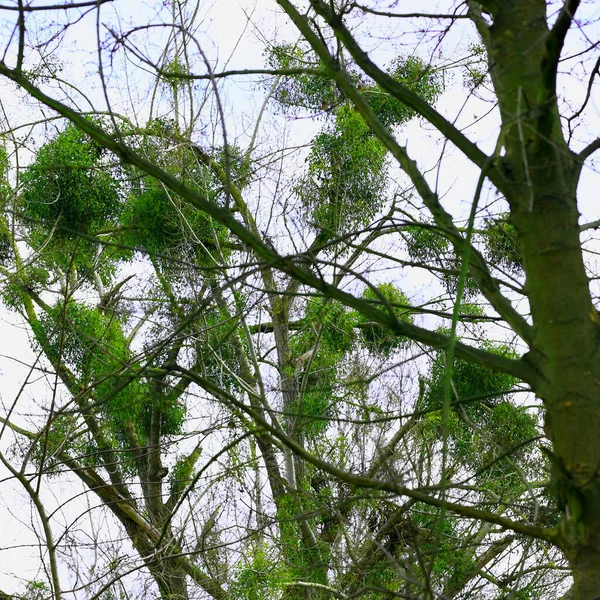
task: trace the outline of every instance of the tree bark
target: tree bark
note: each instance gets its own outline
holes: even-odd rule
[[[549,76],[549,66],[555,58],[560,33],[547,28],[546,3],[541,0],[509,1],[495,4],[489,20],[477,19],[476,11],[471,12],[487,47],[490,70],[502,117],[505,154],[499,162],[500,188],[511,206],[511,218],[518,235],[526,277],[526,287],[533,323],[533,338],[527,358],[542,376],[533,388],[546,407],[545,430],[553,445],[548,454],[551,463],[558,505],[562,512],[559,542],[573,570],[575,600],[590,600],[600,596],[600,449],[600,405],[599,316],[593,304],[580,243],[576,192],[580,167],[563,137],[555,89],[555,77]]]

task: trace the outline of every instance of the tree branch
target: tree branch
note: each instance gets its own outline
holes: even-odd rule
[[[567,33],[574,19],[575,14],[580,4],[580,0],[565,0],[564,4],[554,25],[552,28],[546,41],[547,55],[547,59],[543,66],[546,85],[548,90],[555,94],[557,69]]]
[[[395,13],[387,11],[380,11],[354,2],[349,5],[348,9],[356,8],[364,13],[393,18],[418,18],[441,19],[448,19],[452,20],[459,19],[465,19],[469,17],[464,14],[432,13],[415,12],[411,13]]]
[[[257,425],[263,428],[293,451],[295,455],[322,470],[356,488],[371,489],[388,492],[401,496],[406,496],[429,505],[439,507],[464,517],[492,523],[513,531],[519,533],[556,544],[560,539],[559,533],[555,529],[539,527],[513,521],[490,512],[470,506],[450,502],[442,498],[435,497],[421,491],[391,482],[354,474],[337,467],[309,452],[295,440],[269,423],[250,407],[234,396],[200,375],[183,367],[177,366],[176,370],[189,377],[197,384],[205,390],[230,405],[234,406],[247,413]]]
[[[0,62],[0,73],[18,84],[35,98],[64,116],[98,143],[120,157],[122,161],[136,167],[164,184],[172,191],[223,225],[246,246],[252,249],[258,259],[263,261],[262,269],[274,267],[303,284],[316,290],[326,297],[336,299],[347,306],[355,309],[369,319],[380,324],[397,334],[436,348],[445,348],[450,342],[450,337],[398,320],[394,314],[377,309],[369,302],[342,290],[299,265],[298,256],[282,256],[270,245],[236,219],[232,212],[212,202],[154,164],[147,160],[66,105],[48,96],[21,74]],[[539,375],[526,361],[510,359],[457,342],[456,355],[494,370],[509,373],[531,384],[539,379]],[[425,196],[431,199],[433,195],[420,172],[416,171],[416,165],[396,143],[384,128],[382,135],[390,139],[396,155],[401,159],[404,168],[412,175]],[[506,305],[500,313],[527,339],[530,327],[521,316],[516,312],[505,298]],[[383,126],[370,111],[370,119],[380,130]],[[365,109],[364,98],[355,90],[359,96],[360,108]],[[453,227],[451,216],[447,214],[448,226]],[[371,111],[367,104],[366,110]]]
[[[592,142],[581,151],[576,157],[579,161],[582,166],[584,161],[595,152],[600,149],[600,138],[598,138]]]
[[[383,89],[412,109],[428,121],[468,157],[473,162],[480,167],[484,166],[489,157],[481,150],[449,121],[439,113],[428,103],[415,93],[377,66],[361,48],[354,37],[344,24],[341,18],[337,15],[321,0],[311,0],[311,4],[317,13],[323,17],[348,50],[359,67]],[[339,71],[339,66],[330,55],[328,50],[325,56],[322,49],[327,47],[317,38],[306,20],[288,0],[277,0],[281,5],[329,69]],[[315,40],[319,41],[317,50],[314,44]]]

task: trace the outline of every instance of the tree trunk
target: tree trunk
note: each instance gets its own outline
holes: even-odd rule
[[[596,539],[594,544],[587,547],[581,547],[569,557],[569,562],[571,566],[575,583],[572,596],[568,597],[574,600],[600,600],[600,550]],[[598,523],[596,528],[600,528],[600,523]]]
[[[517,230],[526,277],[526,291],[530,303],[533,331],[528,358],[540,374],[540,380],[532,384],[533,391],[543,400],[546,409],[545,430],[553,446],[547,453],[552,466],[557,502],[563,514],[559,529],[559,543],[573,570],[575,600],[591,600],[600,596],[600,437],[600,361],[597,356],[600,337],[600,320],[592,301],[580,243],[576,192],[580,167],[564,139],[556,97],[556,67],[564,35],[547,27],[546,2],[540,0],[507,0],[497,3],[470,3],[472,14],[487,48],[491,75],[497,95],[503,124],[504,155],[498,162],[498,170],[491,177],[505,195],[511,207],[511,220]],[[483,6],[488,15],[487,19],[476,18]]]
[[[168,560],[161,560],[150,567],[150,571],[159,588],[161,600],[189,600],[186,578],[186,574],[180,566]]]

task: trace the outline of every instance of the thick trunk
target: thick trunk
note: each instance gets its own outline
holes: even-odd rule
[[[548,456],[551,463],[557,503],[563,514],[560,526],[560,545],[570,563],[575,583],[573,600],[591,600],[600,597],[600,366],[598,352],[600,337],[600,319],[592,301],[580,243],[576,194],[579,166],[564,140],[555,91],[556,44],[561,43],[555,32],[547,29],[546,4],[543,0],[506,0],[502,2],[470,2],[472,13],[487,48],[491,74],[498,99],[503,124],[502,137],[504,152],[492,177],[506,197],[511,207],[511,220],[517,230],[526,277],[526,288],[534,328],[528,358],[542,376],[532,386],[546,407],[545,431],[552,444]],[[481,9],[488,10],[488,19],[479,18]]]
[[[569,597],[570,600],[596,600],[600,599],[600,551],[597,544],[593,547],[579,548],[577,552],[574,556],[569,556],[570,565],[571,565],[575,584]]]
[[[530,357],[543,377],[533,390],[543,400],[546,409],[545,430],[553,445],[549,454],[557,503],[563,514],[560,526],[560,544],[571,565],[575,582],[574,600],[590,600],[600,596],[600,480],[598,472],[600,463],[600,445],[598,435],[600,428],[600,362],[598,355],[600,335],[598,314],[592,303],[579,240],[574,184],[570,185],[570,193],[565,193],[565,179],[548,177],[545,182],[537,182],[538,193],[533,195],[533,207],[524,200],[513,202],[513,220],[519,233],[527,281],[526,287],[530,302],[534,333]]]
[[[159,588],[161,600],[188,600],[188,595],[186,578],[186,574],[181,567],[173,562],[167,560],[158,562],[150,567],[150,571]]]

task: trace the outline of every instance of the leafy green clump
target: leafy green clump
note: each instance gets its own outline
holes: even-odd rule
[[[121,222],[124,232],[122,236],[123,243],[155,255],[164,268],[172,268],[172,262],[169,257],[196,263],[209,260],[216,247],[227,239],[227,230],[207,215],[165,188],[162,183],[146,175],[141,179],[129,195],[121,217]],[[204,181],[199,188],[196,183],[188,180],[187,184],[200,193],[214,196],[214,191],[209,190]],[[195,172],[195,176],[204,176]]]
[[[82,233],[93,234],[116,220],[120,205],[120,184],[113,175],[113,167],[104,149],[73,126],[69,126],[60,134],[40,149],[34,162],[23,174],[21,179],[24,191],[23,216],[45,231],[53,230],[55,236],[71,239]]]
[[[386,170],[385,165],[386,149],[372,133],[360,115],[351,108],[344,106],[337,111],[335,123],[316,136],[312,143],[310,155],[307,159],[308,171],[295,188],[302,202],[309,211],[317,228],[341,235],[367,224],[381,209],[385,201]]]
[[[71,301],[65,304],[58,303],[42,316],[34,327],[38,344],[43,347],[48,358],[55,365],[66,364],[80,379],[81,391],[88,389],[97,400],[98,409],[105,418],[111,434],[126,445],[128,432],[147,438],[150,426],[151,410],[158,407],[161,413],[161,430],[164,435],[173,435],[180,431],[184,417],[184,408],[180,403],[158,393],[149,381],[140,376],[141,365],[135,361],[121,322],[113,316],[77,302]]]
[[[481,365],[459,358],[455,358],[452,373],[452,396],[451,400],[456,410],[461,409],[469,418],[476,418],[485,412],[485,408],[497,404],[510,397],[510,393],[518,381],[514,376],[504,373],[493,371]],[[425,406],[430,407],[443,407],[446,372],[445,353],[439,352],[433,362],[430,373],[427,391],[425,395]],[[506,356],[515,356],[506,346],[496,346],[486,341],[482,346],[485,350]]]
[[[287,109],[304,109],[320,112],[334,111],[347,102],[345,97],[332,79],[324,65],[313,52],[292,44],[283,44],[272,47],[267,54],[267,63],[271,69],[296,71],[298,72],[282,75],[272,95],[273,99]],[[389,75],[429,103],[434,103],[444,88],[443,75],[416,56],[398,56],[390,62],[386,70]],[[364,80],[348,61],[345,66],[356,86],[364,95],[373,110],[384,124],[390,127],[404,124],[417,114],[405,104],[375,84]]]
[[[522,272],[523,266],[519,245],[515,228],[508,220],[508,215],[503,215],[496,219],[490,219],[486,220],[484,228],[483,237],[484,244],[490,263],[499,265],[514,273]]]
[[[433,224],[426,223],[421,225],[411,225],[403,228],[403,235],[409,256],[416,261],[427,262],[441,261],[449,252],[449,243],[446,237],[445,238]]]
[[[323,112],[329,121],[311,143],[311,150],[307,161],[308,169],[306,175],[297,182],[296,191],[304,206],[309,209],[312,220],[317,229],[322,229],[336,235],[344,235],[367,224],[381,209],[386,200],[384,192],[387,182],[386,156],[387,150],[371,131],[361,116],[346,99],[314,53],[296,45],[280,45],[272,48],[266,57],[270,68],[298,72],[282,75],[272,95],[275,100],[287,110],[304,109]],[[416,57],[396,57],[387,68],[389,74],[427,101],[434,102],[443,89],[442,76]],[[403,103],[373,83],[363,81],[356,70],[346,64],[352,79],[381,121],[388,127],[400,126],[415,116],[414,112]]]
[[[230,391],[240,388],[239,374],[242,368],[239,352],[240,348],[246,349],[246,339],[242,336],[238,336],[239,321],[231,316],[226,309],[208,308],[203,312],[195,339],[196,359],[197,363],[196,368],[206,377],[211,379]]]
[[[460,531],[455,520],[443,509],[416,503],[411,513],[411,520],[418,529],[419,533],[419,545],[423,553],[433,555],[432,570],[441,580],[449,584],[454,580],[459,580],[469,569],[472,565],[469,548],[464,549],[457,546],[456,540],[460,538]]]
[[[444,88],[443,75],[416,56],[396,57],[387,68],[387,73],[429,103],[433,104]],[[396,126],[407,122],[417,114],[405,104],[377,86],[368,86],[363,86],[363,91],[371,107],[382,122],[388,126]]]
[[[530,443],[538,433],[536,419],[529,411],[511,402],[518,379],[510,375],[492,371],[482,366],[456,358],[452,374],[450,414],[448,420],[448,436],[453,443],[452,451],[456,456],[476,470],[478,479],[483,487],[499,493],[509,488],[521,485],[520,477],[512,465],[514,459],[521,459],[530,452]],[[446,371],[444,354],[439,353],[432,364],[427,389],[421,406],[427,411],[423,418],[424,425],[433,437],[443,432],[442,417]],[[482,345],[488,351],[510,356],[514,356],[510,350],[503,346],[495,346],[488,342]]]
[[[7,266],[14,260],[13,237],[6,214],[0,217],[0,266]],[[11,187],[8,179],[9,161],[8,154],[5,148],[0,145],[0,206],[5,212],[12,193]]]
[[[322,432],[328,425],[327,418],[333,414],[339,398],[336,392],[338,381],[338,367],[346,354],[352,349],[354,342],[353,321],[352,317],[341,303],[318,298],[308,302],[305,317],[306,327],[298,334],[291,339],[292,355],[295,359],[301,388],[301,397],[299,411],[303,415],[302,426],[307,433],[316,434]]]
[[[231,595],[234,600],[269,600],[279,597],[280,592],[287,579],[286,574],[282,566],[282,561],[276,559],[268,548],[261,546],[252,547],[249,554],[236,569],[231,586]]]
[[[372,323],[360,314],[357,318],[357,324],[360,329],[360,335],[362,343],[368,350],[382,356],[387,357],[394,351],[407,344],[408,338],[399,335],[384,326]],[[392,311],[399,321],[407,323],[413,323],[413,318],[407,297],[396,287],[391,283],[380,284],[375,288],[366,288],[362,295],[364,299],[378,306],[382,311]]]
[[[326,74],[322,64],[312,52],[306,51],[296,45],[290,44],[283,44],[272,47],[267,54],[267,63],[270,68],[280,70],[298,70],[299,72],[292,75],[283,76],[272,94],[273,99],[286,108],[302,108],[312,110],[321,110],[327,107],[333,107],[340,101],[341,95],[336,86]],[[301,70],[322,70],[323,75],[317,75],[310,73],[302,73]]]
[[[411,225],[403,228],[403,235],[409,255],[414,261],[434,267],[439,270],[435,273],[448,292],[453,295],[456,293],[461,269],[461,261],[454,251],[449,241],[437,227],[429,222],[417,225]],[[468,275],[463,293],[463,298],[470,298],[477,294],[478,290],[477,284],[473,278]]]
[[[128,253],[115,247],[103,250],[101,261],[97,236],[114,229],[117,224],[122,207],[122,169],[105,150],[73,126],[69,126],[40,149],[35,160],[21,176],[23,191],[20,206],[20,216],[29,229],[28,241],[39,254],[39,261],[49,272],[67,274],[74,279],[71,283],[92,282],[97,274],[105,284],[113,277],[116,262]]]

